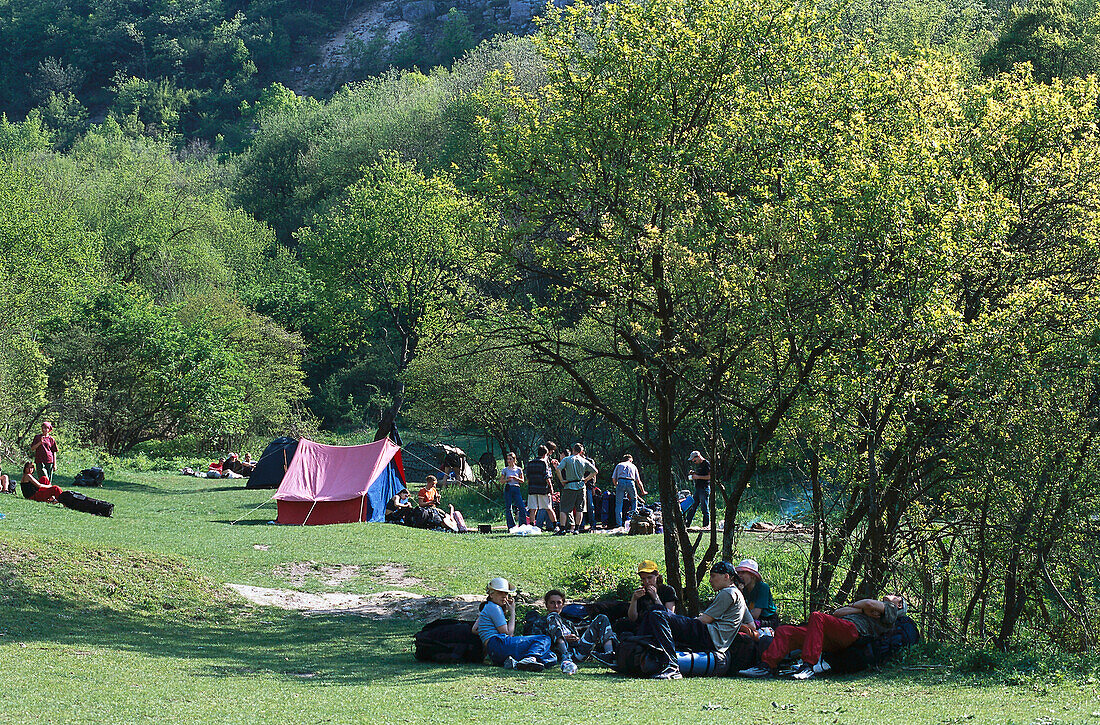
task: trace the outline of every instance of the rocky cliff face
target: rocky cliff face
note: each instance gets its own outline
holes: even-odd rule
[[[315,62],[292,67],[283,81],[299,93],[313,94],[331,92],[344,83],[364,78],[392,64],[426,68],[437,63],[430,52],[434,43],[442,34],[452,8],[460,11],[475,42],[505,32],[524,34],[534,30],[533,18],[546,6],[545,0],[368,0],[367,4],[336,31],[321,41]],[[424,48],[422,57],[416,57],[415,48]],[[558,6],[569,0],[552,0]]]

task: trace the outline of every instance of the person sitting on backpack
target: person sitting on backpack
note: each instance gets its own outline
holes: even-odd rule
[[[558,661],[551,651],[551,639],[548,635],[515,636],[515,600],[516,588],[504,577],[496,577],[487,584],[487,601],[483,604],[474,628],[483,641],[489,658],[495,665],[524,671],[539,672]]]
[[[57,498],[64,492],[60,487],[51,484],[47,476],[43,475],[40,479],[36,479],[33,474],[35,467],[34,462],[27,462],[24,466],[23,473],[20,485],[22,495],[27,499],[40,502],[57,503]]]
[[[747,605],[757,627],[769,627],[774,628],[779,626],[779,620],[776,606],[769,587],[762,579],[757,562],[751,559],[744,559],[737,565],[736,570],[743,584],[741,589]]]
[[[794,679],[805,680],[828,671],[832,667],[822,658],[822,653],[841,651],[856,643],[861,637],[876,638],[893,630],[899,615],[905,613],[907,606],[901,595],[891,594],[880,599],[863,599],[836,609],[831,613],[813,612],[805,626],[781,626],[777,628],[772,642],[762,656],[762,664],[739,672],[743,676],[762,677],[774,674],[780,662],[793,650],[801,648],[801,657],[794,675]]]
[[[666,665],[653,679],[680,679],[682,675],[677,664],[677,648],[695,652],[725,652],[743,626],[755,632],[755,627],[742,595],[735,585],[737,574],[733,564],[721,560],[711,567],[710,583],[716,594],[714,601],[706,610],[695,618],[674,614],[663,608],[650,609],[636,631],[639,635],[652,637],[664,652]]]

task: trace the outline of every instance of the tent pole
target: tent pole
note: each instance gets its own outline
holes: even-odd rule
[[[362,496],[361,507],[359,518],[359,522],[363,522],[363,515],[365,508],[365,491]]]
[[[316,499],[313,503],[302,524],[303,526],[308,523],[308,519],[311,515],[317,503]]]

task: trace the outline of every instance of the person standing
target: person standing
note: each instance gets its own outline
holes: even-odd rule
[[[560,535],[572,532],[578,535],[583,525],[583,515],[585,508],[585,479],[598,473],[598,470],[591,460],[585,457],[583,445],[575,442],[572,447],[572,454],[561,461],[558,467],[563,481],[560,502],[562,518],[561,527],[557,533]]]
[[[624,503],[629,499],[631,516],[636,511],[638,503],[638,497],[647,495],[640,478],[640,474],[633,461],[631,454],[625,454],[621,462],[617,464],[612,474],[612,480],[615,486],[615,497],[614,522],[615,528],[622,527],[624,518],[622,514]]]
[[[49,421],[44,421],[41,425],[41,433],[32,438],[31,449],[34,455],[35,475],[37,479],[47,478],[50,482],[54,479],[54,472],[58,449],[56,441],[52,436],[53,426]]]
[[[518,525],[528,523],[527,512],[523,499],[521,487],[524,481],[524,472],[517,464],[517,458],[515,452],[508,452],[505,457],[505,464],[500,477],[500,481],[503,485],[507,528],[511,529]]]
[[[551,500],[553,489],[552,481],[553,475],[551,464],[549,460],[547,446],[541,444],[536,451],[536,458],[526,464],[525,475],[528,487],[527,509],[530,522],[537,525],[538,520],[537,515],[540,510],[546,510],[551,529],[557,527],[557,518]]]
[[[684,518],[689,526],[697,510],[702,511],[702,525],[705,529],[710,526],[710,503],[711,469],[709,461],[705,459],[700,451],[696,450],[691,452],[689,460],[695,467],[693,471],[689,473],[689,477],[694,483],[694,499],[692,505],[686,513]]]

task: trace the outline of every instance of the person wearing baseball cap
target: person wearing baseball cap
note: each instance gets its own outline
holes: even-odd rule
[[[487,585],[487,601],[483,604],[474,629],[485,644],[486,652],[493,663],[504,668],[535,672],[540,672],[548,666],[557,662],[556,656],[551,653],[551,638],[545,635],[515,636],[515,603],[516,587],[503,577],[495,577]]]
[[[690,525],[697,509],[702,512],[702,526],[707,529],[710,525],[711,511],[710,512],[711,469],[710,464],[698,450],[693,450],[687,460],[695,466],[694,470],[689,473],[689,477],[694,483],[694,496],[692,505],[684,515],[685,522]]]
[[[779,620],[775,603],[769,585],[762,580],[757,562],[751,559],[744,559],[737,565],[736,570],[743,584],[741,589],[750,612],[753,617],[757,627],[779,627]]]
[[[643,560],[638,567],[640,585],[633,593],[625,619],[616,621],[614,628],[617,634],[633,632],[639,623],[649,611],[660,608],[674,614],[679,600],[676,590],[664,583],[657,564],[650,560]]]
[[[748,611],[742,594],[735,585],[738,575],[735,568],[730,562],[720,561],[711,566],[710,583],[716,594],[714,601],[706,610],[695,618],[670,613],[663,609],[653,609],[645,617],[638,628],[638,635],[653,637],[664,652],[666,665],[662,671],[653,676],[655,680],[680,679],[682,675],[677,664],[677,650],[725,653],[743,625],[755,631],[752,618]]]

